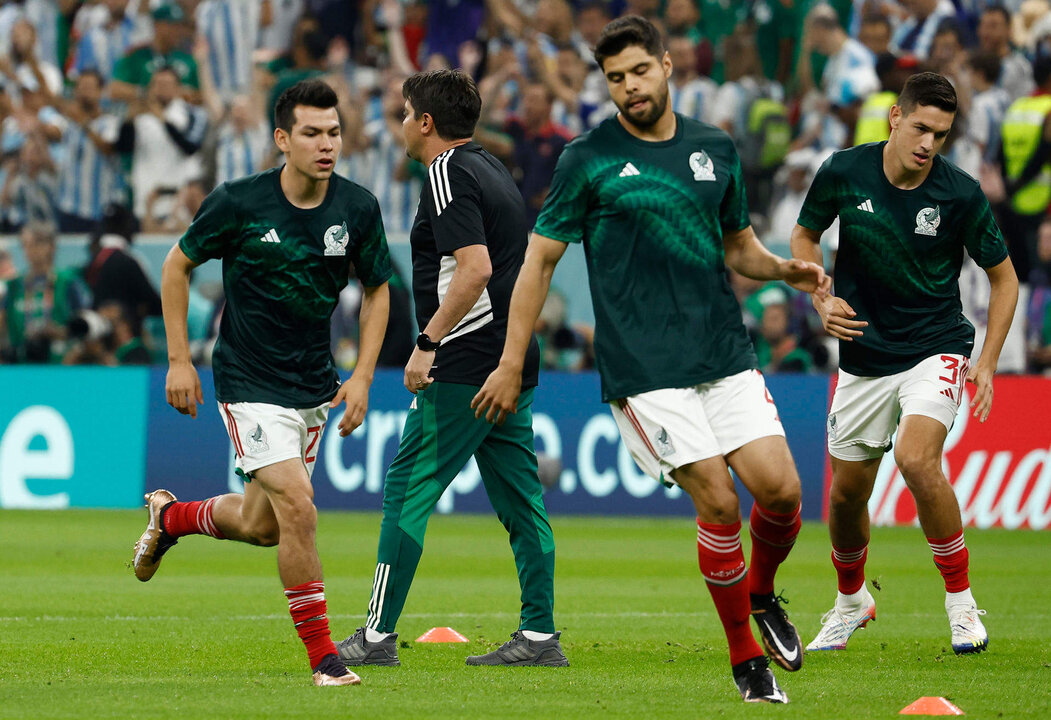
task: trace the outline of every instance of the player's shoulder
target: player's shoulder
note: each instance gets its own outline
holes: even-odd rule
[[[477,143],[473,141],[454,147],[440,154],[428,168],[428,180],[432,185],[436,182],[456,188],[471,187],[483,192],[488,188],[508,182],[514,182],[503,163]]]
[[[374,206],[378,206],[378,201],[374,194],[368,189],[360,184],[341,175],[333,174],[329,181],[334,184],[334,193],[345,202],[352,204],[370,207]]]
[[[677,119],[682,129],[682,138],[685,143],[699,143],[707,148],[716,149],[722,148],[733,152],[736,156],[736,147],[732,138],[727,132],[717,126],[676,113]]]
[[[272,193],[276,180],[274,176],[280,172],[280,168],[272,168],[260,172],[224,182],[213,190],[213,194],[220,193],[235,201],[243,199],[255,199],[261,194]]]
[[[976,192],[980,191],[979,181],[967,172],[957,166],[950,160],[940,155],[935,155],[933,171],[939,173],[941,182],[947,185],[950,192],[966,200],[973,196]]]

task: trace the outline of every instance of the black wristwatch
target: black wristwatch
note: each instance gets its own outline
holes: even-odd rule
[[[416,342],[416,346],[423,351],[435,351],[440,347],[440,342],[432,341],[426,333],[421,332],[417,337]]]

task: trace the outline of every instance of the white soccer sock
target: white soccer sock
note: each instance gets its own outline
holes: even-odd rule
[[[527,639],[535,641],[540,641],[547,640],[553,637],[554,633],[543,633],[526,630],[522,630],[521,633]]]
[[[365,638],[367,642],[373,643],[380,642],[386,639],[392,633],[382,633],[366,627],[365,632]]]
[[[848,608],[852,609],[857,608],[863,603],[867,594],[864,584],[857,592],[850,594],[837,593],[836,605],[841,608]]]
[[[945,604],[947,608],[951,606],[964,604],[967,605],[976,605],[970,587],[960,592],[953,593],[949,592],[946,593],[946,597]]]

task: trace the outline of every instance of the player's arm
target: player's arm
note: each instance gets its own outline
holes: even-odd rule
[[[997,265],[984,269],[990,281],[991,288],[988,312],[988,326],[982,350],[977,362],[970,368],[967,380],[975,384],[976,390],[975,395],[970,404],[974,416],[984,423],[990,412],[993,399],[992,379],[997,367],[999,357],[1014,315],[1018,296],[1018,280],[1011,259],[1007,258]]]
[[[826,332],[837,339],[849,341],[863,334],[862,328],[867,326],[868,322],[855,319],[857,314],[844,299],[831,295],[831,278],[827,276],[816,292],[811,292],[812,304],[819,315]],[[820,245],[821,231],[798,224],[793,229],[790,239],[791,252],[795,258],[819,264],[823,261]]]
[[[363,293],[359,315],[359,348],[357,362],[351,378],[341,386],[331,403],[332,408],[345,401],[347,406],[339,425],[340,436],[346,437],[363,422],[368,408],[368,396],[385,333],[388,320],[390,303],[388,281],[375,286],[362,285]]]
[[[199,378],[192,363],[188,335],[187,321],[190,275],[196,264],[187,257],[177,243],[169,252],[162,266],[161,299],[163,316],[168,349],[169,369],[166,380],[166,397],[169,404],[181,413],[196,417],[198,403],[204,402]]]
[[[759,240],[750,225],[736,231],[724,232],[723,240],[726,265],[742,275],[756,280],[782,280],[793,287],[809,293],[815,292],[823,285],[825,278],[824,270],[820,262],[813,262],[798,258],[786,259],[770,252]]]
[[[440,342],[466,315],[474,306],[485,289],[492,273],[492,267],[487,246],[483,244],[471,244],[456,249],[452,252],[456,265],[446,295],[427,325],[421,330],[434,342]],[[428,385],[433,381],[429,374],[434,361],[435,351],[425,351],[417,347],[410,357],[405,370],[405,385],[412,393]]]
[[[505,344],[498,366],[489,376],[470,404],[478,418],[484,413],[487,421],[502,424],[507,414],[516,412],[525,358],[532,336],[532,332],[547,296],[555,267],[566,250],[568,244],[532,233],[510,300]]]

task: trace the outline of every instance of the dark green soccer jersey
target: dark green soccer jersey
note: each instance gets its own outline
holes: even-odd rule
[[[893,186],[883,172],[883,142],[866,144],[834,153],[819,170],[808,193],[798,220],[800,225],[821,232],[840,216],[839,244],[834,271],[835,294],[845,300],[868,325],[854,342],[840,341],[840,367],[854,376],[884,376],[907,370],[927,357],[943,352],[971,356],[975,329],[963,315],[958,282],[964,250],[983,268],[995,266],[1008,257],[1006,246],[978,182],[943,158],[935,155],[928,178],[917,188],[904,191]]]
[[[352,268],[364,286],[379,286],[391,276],[390,259],[377,200],[366,189],[333,174],[325,199],[318,207],[304,210],[291,205],[280,188],[280,167],[220,185],[208,197],[178,245],[190,260],[199,264],[211,258],[222,258],[226,303],[213,356],[216,399],[222,402],[262,402],[293,408],[315,407],[332,399],[339,383],[330,350],[330,317]]]
[[[595,346],[604,402],[661,388],[688,387],[756,367],[755,354],[742,321],[740,307],[730,287],[724,263],[723,234],[748,227],[749,219],[739,159],[730,137],[719,129],[676,115],[677,129],[671,141],[647,142],[630,135],[614,116],[566,146],[558,162],[550,190],[534,230],[537,234],[563,242],[583,242],[596,319]]]

